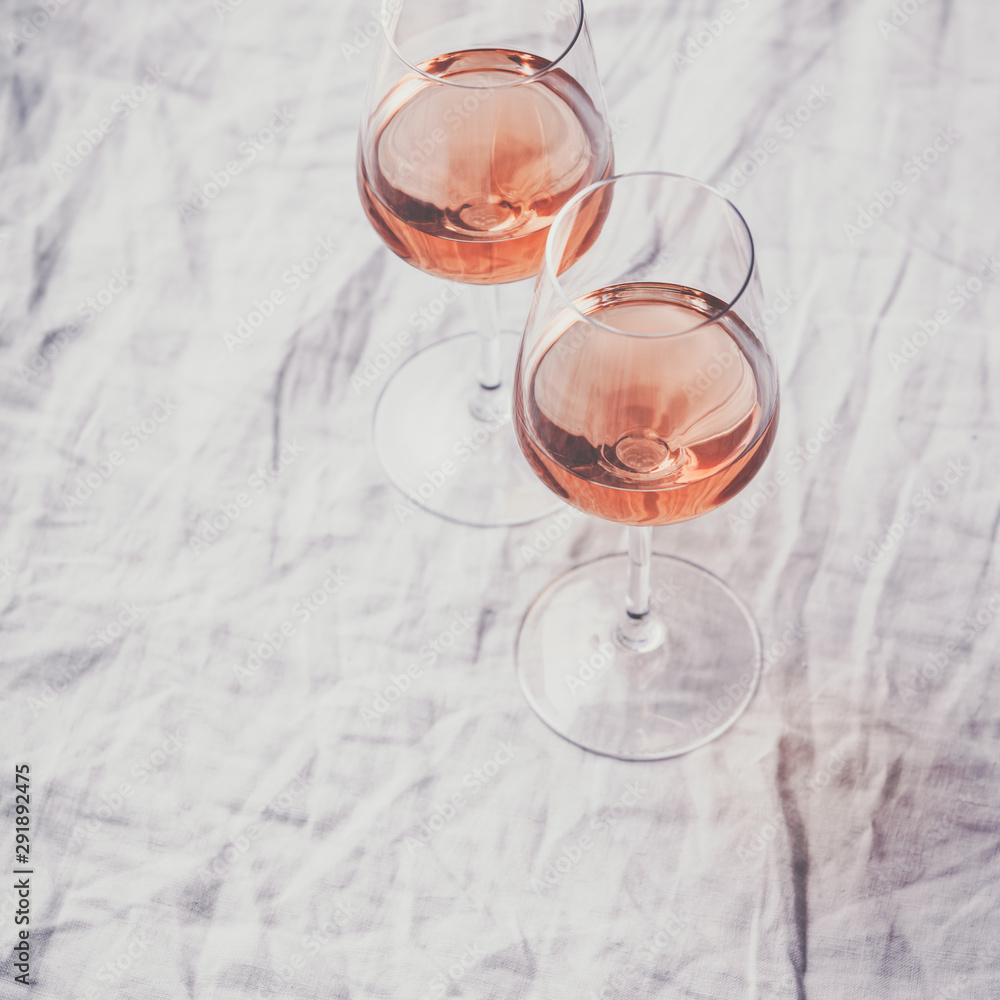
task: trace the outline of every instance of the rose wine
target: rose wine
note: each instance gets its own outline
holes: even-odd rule
[[[477,283],[513,282],[534,275],[540,269],[547,230],[562,205],[577,191],[612,173],[612,149],[607,123],[581,86],[559,67],[530,80],[550,63],[536,56],[505,49],[475,49],[439,56],[418,67],[432,79],[411,73],[387,95],[362,133],[357,176],[362,203],[375,230],[396,254],[422,270],[449,279]],[[574,232],[576,244],[562,260],[568,264],[582,249],[599,222],[603,199],[596,197]]]
[[[703,514],[737,494],[753,477],[771,449],[778,416],[778,388],[771,360],[750,329],[718,300],[697,290],[659,283],[632,283],[608,287],[579,299],[559,317],[519,366],[515,395],[515,426],[520,446],[539,477],[563,499],[587,513],[628,525],[654,525],[678,522]]]

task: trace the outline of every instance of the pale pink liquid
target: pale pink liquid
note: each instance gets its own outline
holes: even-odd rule
[[[375,229],[394,252],[420,269],[453,280],[478,283],[510,282],[534,275],[540,268],[547,230],[557,212],[574,193],[612,173],[612,152],[608,128],[590,98],[573,78],[558,68],[528,80],[549,65],[545,59],[508,49],[454,52],[423,63],[420,68],[433,77],[467,85],[450,87],[413,73],[400,81],[379,106],[370,130],[374,148],[363,150],[358,162],[359,188],[364,208]],[[594,198],[579,220],[564,260],[571,260],[583,249],[599,221],[604,199]],[[514,86],[501,86],[519,78],[526,81]]]
[[[724,304],[696,290],[658,283],[640,283],[609,287],[576,301],[579,312],[624,334],[588,322],[568,308],[533,349],[527,372],[519,368],[515,394],[515,426],[520,446],[540,478],[555,492],[581,510],[607,520],[638,526],[680,522],[707,512],[738,493],[750,482],[771,449],[778,416],[777,385],[770,358],[752,332],[732,313],[705,324],[706,319],[721,312]]]

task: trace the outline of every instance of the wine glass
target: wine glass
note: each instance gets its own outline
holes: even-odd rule
[[[580,0],[383,0],[382,24],[359,135],[357,168],[360,197],[371,224],[393,252],[423,271],[472,286],[492,286],[535,276],[541,265],[547,229],[560,208],[576,193],[612,173],[612,137]],[[511,431],[509,391],[501,387],[512,371],[520,335],[498,330],[496,288],[479,288],[478,331],[442,340],[412,356],[388,382],[375,408],[375,449],[390,479],[407,495],[407,502],[452,520],[477,526],[527,523],[561,506],[537,481],[522,458]],[[566,247],[569,258],[584,248]]]
[[[777,371],[764,339],[760,289],[751,234],[738,209],[713,189],[681,175],[647,172],[607,178],[567,202],[551,227],[518,362],[514,389],[515,435],[536,474],[557,496],[586,513],[629,526],[629,554],[604,556],[568,571],[537,596],[521,626],[516,649],[518,678],[532,708],[557,733],[588,750],[624,759],[656,759],[682,754],[718,736],[744,711],[756,688],[761,670],[760,634],[747,607],[724,582],[692,562],[652,553],[652,527],[696,518],[733,497],[749,483],[770,451],[779,415]],[[592,243],[582,256],[574,249],[582,231]],[[597,204],[604,219],[598,233],[589,221]]]

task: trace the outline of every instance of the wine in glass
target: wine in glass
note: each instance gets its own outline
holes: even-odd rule
[[[394,253],[423,271],[470,286],[493,286],[534,276],[540,268],[549,224],[572,196],[612,172],[612,146],[605,106],[580,0],[384,0],[383,21],[360,130],[357,167],[361,202],[375,230]],[[414,355],[387,384],[377,404],[374,429],[376,451],[391,480],[416,503],[444,517],[470,525],[523,524],[559,506],[539,485],[519,453],[511,431],[509,393],[503,382],[512,370],[520,335],[498,330],[495,287],[478,289],[478,331],[437,342]],[[589,225],[583,215],[567,257],[581,253],[600,225],[600,199],[591,202]]]
[[[687,178],[666,173],[637,173],[603,180],[568,201],[551,227],[518,362],[514,392],[516,438],[538,477],[559,497],[588,514],[629,526],[629,553],[603,557],[571,570],[539,594],[524,620],[517,642],[517,676],[532,707],[554,731],[586,749],[625,759],[656,759],[681,754],[718,736],[743,712],[756,689],[762,664],[759,632],[745,604],[717,577],[692,562],[652,553],[652,527],[704,515],[741,491],[753,478],[770,451],[779,415],[778,377],[761,322],[761,294],[750,231],[736,208],[713,189]],[[597,203],[604,222],[596,234],[588,221]],[[582,232],[590,233],[584,255],[575,249]]]

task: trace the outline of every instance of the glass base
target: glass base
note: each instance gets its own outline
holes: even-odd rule
[[[502,383],[494,401],[488,392],[479,391],[474,377],[480,358],[480,336],[475,333],[462,334],[433,344],[411,357],[387,383],[377,403],[374,421],[374,447],[388,477],[406,496],[395,505],[402,520],[419,507],[452,521],[472,526],[501,526],[528,523],[560,509],[564,504],[539,482],[522,455],[514,437],[510,416],[510,393],[520,336],[506,332],[498,334],[502,361]],[[471,406],[478,406],[481,416],[474,415]]]
[[[665,626],[665,640],[652,650],[639,652],[625,648],[618,633],[623,618],[629,557],[624,554],[606,556],[574,568],[550,584],[538,597],[525,615],[516,644],[517,676],[532,709],[557,734],[589,751],[626,760],[651,760],[677,756],[710,742],[731,726],[748,705],[758,685],[762,663],[760,634],[748,609],[728,586],[708,571],[679,558],[653,554],[651,570],[652,614]]]

